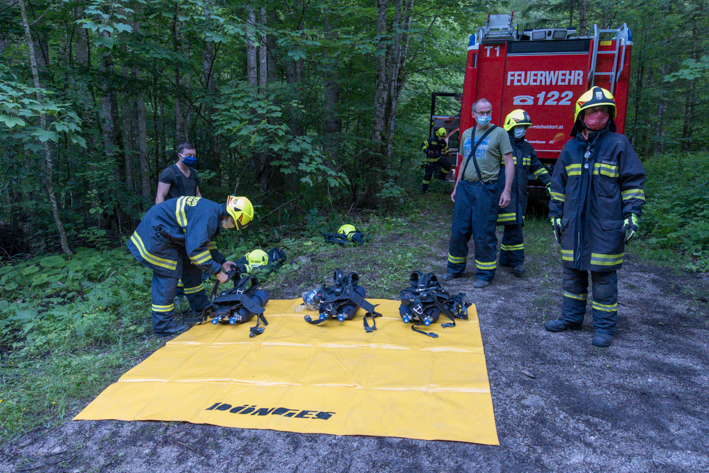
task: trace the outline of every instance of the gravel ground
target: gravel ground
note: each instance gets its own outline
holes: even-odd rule
[[[262,430],[246,430],[182,423],[99,421],[65,422],[48,430],[34,431],[0,447],[0,472],[30,471],[53,472],[296,472],[327,471],[524,472],[543,471],[576,472],[709,472],[709,307],[706,296],[709,286],[708,275],[676,274],[665,268],[639,263],[630,254],[619,276],[619,324],[613,345],[606,349],[593,348],[590,309],[582,331],[550,333],[543,329],[544,321],[559,317],[561,302],[561,263],[545,254],[527,257],[527,276],[518,279],[502,268],[491,286],[481,290],[472,289],[473,275],[446,284],[450,293],[467,292],[469,300],[477,304],[500,442],[500,447],[392,438],[310,435]],[[424,269],[442,272],[447,253],[447,237],[443,235],[431,248],[431,261],[421,263]]]

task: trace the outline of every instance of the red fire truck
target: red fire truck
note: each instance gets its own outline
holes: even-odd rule
[[[515,109],[524,109],[530,114],[533,124],[525,136],[535,149],[541,161],[550,168],[550,172],[564,145],[570,138],[569,134],[572,129],[576,98],[595,85],[608,89],[614,95],[617,108],[616,124],[620,133],[624,131],[629,87],[632,37],[627,25],[614,29],[600,29],[594,24],[589,36],[577,37],[575,28],[553,28],[518,31],[511,15],[488,15],[487,24],[470,37],[459,126],[460,132],[474,126],[471,110],[475,100],[486,97],[493,105],[492,122],[501,126],[507,114]],[[432,109],[431,124],[448,122],[449,137],[457,141],[459,135],[450,125],[457,117],[436,116]],[[456,175],[463,160],[462,155],[457,154]]]

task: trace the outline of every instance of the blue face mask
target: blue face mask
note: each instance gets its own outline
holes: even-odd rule
[[[525,136],[526,130],[524,127],[515,127],[514,130],[514,137],[518,139],[522,138]]]
[[[478,125],[483,127],[488,125],[491,121],[491,116],[480,116],[476,115],[476,120]]]
[[[180,155],[183,159],[184,164],[191,167],[195,165],[197,161],[197,157],[195,156],[190,156]]]

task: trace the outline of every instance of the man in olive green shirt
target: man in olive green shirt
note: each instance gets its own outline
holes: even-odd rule
[[[468,243],[472,235],[475,245],[476,280],[473,286],[479,288],[488,286],[494,277],[496,268],[496,253],[497,240],[495,236],[495,229],[499,208],[508,205],[510,201],[511,186],[514,179],[514,168],[512,150],[507,132],[503,129],[491,124],[492,104],[486,99],[482,98],[474,102],[472,112],[478,125],[464,131],[461,138],[463,161],[451,198],[455,205],[448,259],[447,272],[441,279],[445,281],[462,276],[467,261]],[[505,164],[505,186],[500,196],[497,182],[502,159]]]

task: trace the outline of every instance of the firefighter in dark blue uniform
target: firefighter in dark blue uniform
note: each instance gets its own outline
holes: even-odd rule
[[[560,244],[563,264],[563,296],[562,313],[559,319],[545,323],[545,328],[552,332],[581,329],[586,309],[588,294],[588,272],[591,273],[593,298],[592,305],[594,333],[592,345],[605,348],[611,344],[617,321],[617,270],[622,267],[625,245],[637,237],[640,213],[645,200],[643,188],[645,173],[642,165],[629,141],[623,135],[616,133],[615,123],[616,107],[612,93],[600,87],[594,87],[579,98],[576,104],[575,123],[571,133],[572,139],[564,147],[554,171],[551,186],[550,214],[555,237]]]
[[[219,204],[200,197],[178,197],[153,206],[147,213],[127,244],[130,251],[140,263],[153,270],[152,287],[152,312],[153,328],[156,335],[174,335],[187,329],[186,324],[178,325],[174,320],[174,299],[179,277],[183,281],[185,292],[193,311],[200,312],[210,305],[201,281],[202,270],[215,276],[222,284],[228,281],[227,273],[233,264],[217,251],[214,240],[220,233],[222,228],[243,228],[253,219],[254,211],[252,204],[246,197],[229,196],[226,204]]]
[[[504,226],[504,230],[499,259],[499,267],[511,267],[513,274],[521,277],[524,273],[524,253],[523,228],[528,199],[528,176],[531,171],[535,177],[548,187],[552,178],[539,160],[533,147],[525,138],[526,131],[532,124],[531,118],[526,111],[520,109],[509,112],[504,123],[504,128],[509,134],[513,152],[513,161],[515,165],[515,177],[512,187],[510,204],[499,210],[497,224]],[[498,188],[503,190],[505,182],[505,168],[501,165]]]
[[[445,128],[441,127],[436,132],[434,136],[424,140],[422,148],[425,155],[425,172],[421,192],[425,194],[435,173],[436,178],[443,180],[451,168],[451,162],[445,157],[449,152],[448,145],[445,139],[447,132]]]

